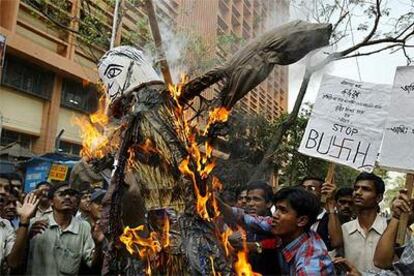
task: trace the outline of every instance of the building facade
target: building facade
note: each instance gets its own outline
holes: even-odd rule
[[[98,79],[96,68],[96,62],[109,47],[114,9],[114,1],[106,0],[88,1],[76,0],[0,0],[0,34],[6,37],[6,52],[2,69],[0,91],[1,147],[16,142],[26,149],[38,154],[55,151],[55,140],[60,131],[64,129],[59,149],[67,153],[78,154],[81,148],[81,140],[78,127],[71,122],[74,116],[80,117],[85,116],[96,110],[98,95],[95,85]],[[146,22],[143,8],[136,5],[133,0],[121,1],[123,14],[116,38],[116,44],[131,44],[131,41],[144,43],[150,37],[141,29]],[[159,1],[158,13],[169,13],[172,17],[177,7]],[[163,20],[168,22],[168,17],[162,16]]]
[[[196,33],[201,34],[207,44],[210,44],[214,50],[210,54],[222,63],[230,54],[237,52],[238,46],[272,28],[287,22],[289,18],[289,0],[213,0],[205,1],[179,0],[180,13],[177,22],[177,26],[185,26]],[[250,114],[259,114],[270,120],[274,120],[283,113],[287,112],[288,100],[288,66],[276,66],[267,79],[243,98],[237,106],[242,110]],[[211,91],[207,98],[211,98],[214,93],[219,90]],[[233,43],[238,41],[241,43]]]
[[[25,148],[37,154],[56,151],[55,139],[63,128],[59,149],[67,153],[78,154],[81,148],[81,140],[78,127],[71,122],[74,116],[81,117],[93,112],[97,106],[98,92],[95,85],[98,81],[96,62],[109,47],[114,9],[112,0],[83,1],[78,0],[0,0],[0,34],[6,37],[6,52],[1,74],[0,93],[0,108],[1,146],[16,142]],[[236,49],[234,45],[227,49],[221,44],[222,38],[235,37],[246,41],[261,33],[269,27],[286,21],[288,13],[288,3],[284,0],[210,0],[206,1],[184,0],[154,0],[159,22],[172,28],[184,27],[193,29],[212,45],[213,50],[207,54],[222,61]],[[271,121],[287,110],[287,67],[277,67],[268,79],[250,93],[239,103],[239,107],[246,112],[262,114]],[[116,45],[143,45],[152,39],[142,2],[133,0],[122,0],[123,15],[117,31]]]

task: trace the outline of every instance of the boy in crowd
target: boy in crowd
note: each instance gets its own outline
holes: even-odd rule
[[[271,214],[270,210],[272,203],[273,192],[271,187],[264,180],[257,180],[248,183],[246,191],[246,206],[244,209],[238,208],[232,208],[227,204],[222,203],[226,206],[227,217],[224,218],[232,225],[236,220],[246,231],[246,242],[249,249],[249,261],[254,271],[264,275],[274,275],[279,273],[278,266],[268,266],[270,262],[277,258],[276,249],[271,247],[263,247],[262,242],[270,243],[268,242],[275,239],[271,234]],[[239,231],[229,237],[229,240],[236,249],[242,247],[242,236]],[[271,242],[273,245],[275,242]]]
[[[90,211],[90,207],[91,191],[88,187],[80,192],[80,196],[79,209],[76,215],[77,218],[82,218],[80,219],[88,220],[89,219]]]
[[[288,188],[284,188],[277,192],[274,201],[276,208],[273,218],[256,216],[245,213],[239,209],[234,209],[219,200],[219,203],[224,216],[228,219],[236,219],[240,224],[245,226],[252,231],[258,231],[262,233],[268,232],[272,233],[273,243],[268,239],[262,241],[259,248],[273,244],[272,248],[276,248],[282,252],[283,256],[277,255],[279,260],[279,265],[275,264],[274,261],[268,261],[267,266],[279,271],[280,267],[283,273],[294,275],[334,275],[334,268],[324,243],[317,234],[310,229],[311,225],[315,222],[320,209],[320,204],[316,196],[300,187]],[[276,273],[269,273],[264,275],[277,275],[281,272]],[[254,251],[254,247],[249,249]]]
[[[297,187],[284,188],[277,192],[274,198],[276,209],[272,218],[272,233],[281,239],[282,244],[281,251],[282,256],[280,264],[283,274],[303,276],[308,275],[334,275],[334,267],[324,243],[319,236],[313,231],[309,229],[315,222],[320,210],[320,203],[316,196],[309,192]]]
[[[95,225],[97,221],[101,218],[102,208],[103,208],[102,203],[102,201],[106,193],[106,190],[97,188],[94,191],[91,195],[89,212],[92,225]]]
[[[50,214],[52,213],[52,209],[50,200],[48,195],[50,189],[52,185],[47,181],[42,181],[37,184],[34,191],[39,199],[39,204],[35,216],[36,219],[41,219],[45,218]]]
[[[325,206],[321,206],[320,210],[315,223],[311,227],[312,230],[318,233],[324,242],[329,251],[330,251],[341,246],[342,242],[341,224],[335,210],[335,202],[333,196],[336,186],[330,183],[325,183],[321,178],[313,177],[305,177],[301,182],[300,186],[312,193],[321,201],[322,195],[325,195],[327,200],[326,201]]]
[[[382,200],[385,187],[383,180],[374,174],[363,172],[356,178],[353,190],[353,203],[357,213],[357,218],[342,225],[344,254],[345,258],[355,265],[359,272],[366,272],[375,270],[373,259],[377,244],[387,226],[387,222],[385,217],[380,216],[379,211],[379,204]]]
[[[342,225],[343,224],[353,219],[353,201],[352,197],[353,193],[353,189],[349,187],[343,187],[339,189],[338,189],[335,195],[336,206],[339,219]]]
[[[246,208],[247,200],[247,190],[245,189],[240,189],[237,195],[236,207],[239,208],[244,209]]]
[[[396,199],[392,204],[392,217],[378,243],[375,250],[374,261],[376,267],[383,269],[393,269],[391,270],[383,270],[372,273],[362,273],[349,260],[342,258],[335,259],[335,264],[337,264],[346,271],[347,275],[354,276],[366,275],[385,276],[408,275],[414,275],[414,239],[408,239],[403,247],[397,249],[403,249],[402,253],[398,261],[395,261],[396,250],[395,239],[397,235],[399,221],[402,213],[407,213],[411,214],[411,221],[414,214],[414,203],[412,199],[410,203],[406,190],[402,190]]]

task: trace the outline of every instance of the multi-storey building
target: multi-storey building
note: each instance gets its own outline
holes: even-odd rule
[[[237,43],[227,44],[226,40],[241,40],[245,42],[259,35],[270,28],[284,23],[288,20],[289,12],[289,0],[211,0],[207,1],[177,0],[180,4],[180,14],[178,20],[178,26],[185,26],[195,32],[201,34],[205,42],[213,46],[215,50],[209,54],[221,61],[238,50]],[[274,70],[267,79],[242,99],[238,105],[242,110],[252,114],[260,114],[269,120],[274,120],[283,113],[287,112],[288,86],[288,67],[276,66]],[[209,95],[205,97],[212,97],[215,91],[211,90]]]
[[[96,61],[109,47],[114,9],[112,0],[87,1],[76,0],[0,0],[0,34],[6,37],[6,52],[0,87],[0,112],[1,142],[2,146],[15,142],[37,154],[55,150],[55,139],[59,132],[64,129],[61,139],[60,148],[65,152],[79,154],[81,140],[78,127],[70,122],[73,116],[86,116],[96,109],[98,96],[94,85],[97,81]],[[122,0],[124,11],[116,40],[118,44],[129,44],[133,41],[143,43],[150,38],[147,27],[142,5],[137,7],[136,1]],[[157,4],[157,13],[162,14],[161,19],[169,24],[174,17],[177,7],[172,0],[167,2],[160,0]]]
[[[60,148],[65,152],[77,154],[82,146],[78,127],[71,123],[73,116],[86,116],[96,109],[98,95],[94,85],[97,81],[96,62],[109,47],[114,8],[112,0],[85,1],[81,0],[0,0],[0,34],[6,37],[6,53],[1,75],[0,96],[0,108],[1,146],[16,142],[37,154],[55,150],[55,138],[61,130],[65,130],[61,138]],[[230,36],[247,40],[263,32],[268,25],[286,21],[288,5],[285,0],[165,0],[153,0],[160,23],[168,26],[172,29],[176,26],[183,26],[194,29],[213,46],[211,56],[222,60],[230,53],[234,52],[236,48],[223,49],[220,38]],[[287,110],[287,68],[277,67],[270,77],[241,101],[240,108],[250,113],[261,113],[271,120]],[[148,28],[143,4],[133,0],[123,0],[123,16],[116,38],[117,44],[144,44],[151,38]]]

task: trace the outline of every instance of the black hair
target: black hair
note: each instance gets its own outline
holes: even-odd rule
[[[273,199],[273,201],[275,204],[280,201],[285,200],[289,203],[290,207],[296,212],[298,217],[303,216],[307,216],[309,221],[305,228],[306,231],[310,229],[311,225],[312,225],[316,222],[321,208],[320,203],[317,197],[312,193],[302,188],[298,187],[287,187],[283,188],[276,193]]]
[[[353,189],[350,187],[342,187],[338,189],[335,194],[335,199],[337,202],[340,197],[348,196],[352,196],[353,194]]]
[[[359,181],[368,180],[366,181],[371,181],[374,183],[375,189],[377,194],[383,194],[385,191],[385,184],[381,177],[378,176],[372,173],[365,172],[361,172],[357,177],[354,183],[354,185]]]
[[[261,189],[264,193],[264,198],[266,202],[270,202],[271,201],[273,196],[273,192],[272,188],[266,181],[262,180],[255,180],[253,181],[252,181],[247,184],[247,189],[246,187],[247,192],[251,190],[257,189]]]
[[[59,182],[55,184],[50,186],[50,191],[49,189],[48,195],[49,199],[53,199],[53,197],[57,190],[61,188],[62,187],[66,186],[70,187],[70,184],[66,182]]]
[[[245,186],[238,188],[238,189],[236,193],[236,200],[238,198],[243,191],[247,191],[247,188]]]
[[[222,191],[220,194],[220,195],[224,202],[226,202],[230,204],[230,205],[236,202],[236,198],[234,194],[232,192],[228,191]]]
[[[49,186],[51,189],[52,185],[50,182],[46,181],[42,181],[38,183],[37,183],[35,187],[35,189],[37,189],[41,186],[46,185],[44,186]]]
[[[305,181],[311,180],[315,180],[321,183],[321,185],[325,182],[321,177],[313,176],[308,176],[306,177],[305,177],[301,180],[299,185],[303,186],[301,185],[303,185]]]

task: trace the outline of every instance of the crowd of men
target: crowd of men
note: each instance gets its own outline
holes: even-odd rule
[[[233,234],[228,239],[235,251],[248,247],[248,257],[254,271],[266,275],[414,275],[414,242],[411,230],[407,228],[406,244],[400,246],[395,244],[396,237],[401,214],[408,213],[413,223],[414,203],[403,189],[392,202],[391,214],[388,218],[381,214],[379,204],[382,200],[385,190],[384,180],[372,173],[361,173],[350,186],[337,189],[335,185],[315,177],[304,178],[300,183],[280,189],[275,193],[265,181],[259,180],[248,183],[246,188],[238,192],[236,200],[231,201],[231,193],[224,193],[217,197],[225,225],[233,230]],[[99,275],[106,241],[99,224],[102,207],[101,203],[106,191],[98,188],[94,189],[86,188],[82,190],[75,189],[68,183],[52,184],[46,181],[38,183],[34,190],[23,198],[22,191],[13,187],[9,178],[2,175],[0,179],[0,249],[1,275]]]

